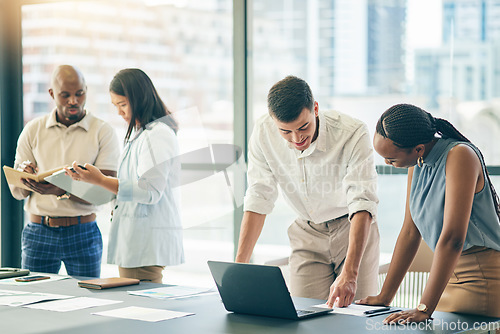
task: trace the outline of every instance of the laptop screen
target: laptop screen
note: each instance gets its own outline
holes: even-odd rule
[[[226,310],[237,313],[249,314],[290,319],[298,319],[297,312],[282,274],[279,267],[263,265],[249,264],[226,262],[208,261],[209,268],[215,281]],[[322,310],[320,313],[328,312],[330,310]]]

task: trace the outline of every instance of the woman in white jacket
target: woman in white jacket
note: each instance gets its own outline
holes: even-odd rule
[[[165,266],[182,264],[184,260],[182,237],[182,228],[180,220],[177,187],[179,179],[180,165],[178,159],[177,124],[159,96],[150,78],[141,69],[124,69],[117,73],[110,84],[111,100],[118,110],[118,114],[129,124],[125,139],[125,147],[120,159],[117,178],[104,175],[94,165],[86,164],[81,168],[75,161],[72,169],[66,169],[68,174],[74,179],[96,184],[116,194],[116,204],[112,218],[108,249],[108,263],[118,264],[120,276],[161,283],[163,277],[162,272]]]

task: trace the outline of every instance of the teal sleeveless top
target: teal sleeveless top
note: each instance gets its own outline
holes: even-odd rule
[[[500,251],[500,223],[494,207],[493,199],[489,183],[485,173],[485,165],[477,149],[473,144],[452,139],[439,139],[427,156],[422,167],[415,166],[410,191],[410,212],[414,222],[424,240],[434,252],[443,227],[446,177],[445,170],[448,151],[458,144],[465,144],[471,147],[477,154],[481,162],[485,183],[483,189],[474,196],[469,224],[463,250],[466,250],[474,246],[482,246]]]

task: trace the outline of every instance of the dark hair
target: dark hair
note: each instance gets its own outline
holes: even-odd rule
[[[161,99],[150,78],[142,70],[134,68],[120,70],[114,77],[110,83],[109,90],[114,93],[128,98],[132,115],[130,121],[125,138],[126,142],[129,138],[137,122],[142,129],[149,123],[157,119],[165,117],[165,123],[171,127],[176,133],[178,129],[178,125],[171,115],[171,113]]]
[[[288,76],[273,85],[268,94],[268,107],[269,113],[281,122],[288,123],[296,120],[305,108],[309,109],[312,113],[314,105],[314,100],[312,92],[306,81],[295,76]]]
[[[418,107],[410,104],[398,104],[391,107],[384,112],[379,119],[376,126],[376,132],[380,135],[391,140],[397,147],[405,149],[412,148],[420,144],[424,144],[433,140],[437,134],[444,138],[450,138],[469,143],[471,142],[454,127],[451,123],[444,119],[434,117],[429,113]],[[500,209],[498,196],[490,179],[488,171],[485,166],[485,173],[489,183],[497,215],[500,219]],[[485,160],[478,148],[478,150],[480,156],[483,162]]]

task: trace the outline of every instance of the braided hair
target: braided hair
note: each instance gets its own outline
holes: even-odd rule
[[[433,140],[437,133],[442,139],[450,138],[465,142],[472,143],[468,139],[455,128],[451,123],[444,119],[434,117],[429,113],[418,107],[410,104],[398,104],[391,107],[384,112],[379,119],[376,126],[376,132],[380,135],[391,140],[397,147],[405,149],[412,148],[420,144],[424,144]],[[497,215],[500,220],[500,209],[498,196],[490,179],[488,171],[485,166],[485,173],[489,183]],[[484,157],[478,149],[482,161],[484,161]]]

